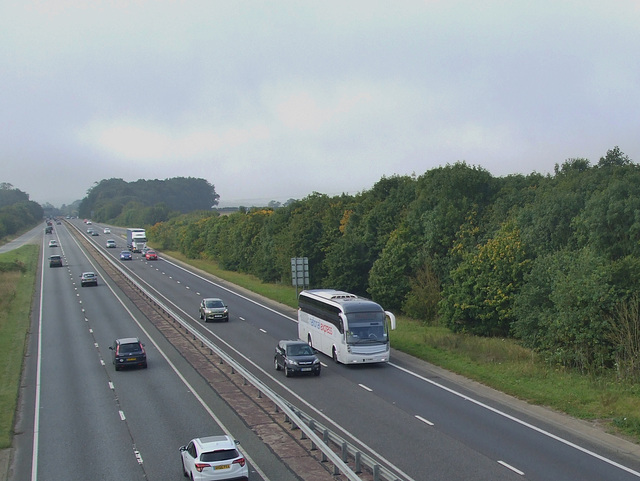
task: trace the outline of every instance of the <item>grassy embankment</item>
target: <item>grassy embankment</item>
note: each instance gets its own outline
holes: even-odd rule
[[[0,254],[0,449],[10,447],[16,406],[17,401],[27,333],[29,329],[30,310],[34,293],[35,277],[37,270],[39,245],[28,245],[7,253]]]
[[[397,329],[391,333],[391,343],[394,348],[534,404],[545,406],[581,419],[596,421],[608,431],[623,434],[640,443],[640,385],[617,380],[614,373],[597,376],[584,375],[570,370],[552,367],[538,360],[533,352],[508,339],[485,338],[456,334],[445,328],[425,325],[421,322],[399,317]],[[187,259],[179,253],[173,252],[167,254],[233,283],[292,307],[296,308],[295,287],[283,285],[264,284],[252,276],[221,270],[213,262]]]

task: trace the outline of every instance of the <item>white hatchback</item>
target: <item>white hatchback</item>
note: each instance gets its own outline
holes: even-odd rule
[[[237,447],[237,441],[226,435],[221,435],[193,439],[185,446],[180,447],[183,474],[194,481],[241,480],[248,481],[248,466],[246,460]]]

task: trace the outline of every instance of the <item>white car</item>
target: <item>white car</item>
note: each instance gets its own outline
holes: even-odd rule
[[[184,476],[194,481],[241,480],[248,481],[248,466],[246,460],[237,447],[237,441],[226,435],[220,435],[193,439],[185,446],[180,447],[183,472]]]
[[[111,232],[110,228],[104,228],[104,234],[110,234]]]
[[[50,240],[49,243],[49,247],[58,247],[58,244],[56,240]]]

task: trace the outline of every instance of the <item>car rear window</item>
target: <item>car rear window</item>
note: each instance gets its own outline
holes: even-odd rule
[[[141,348],[139,344],[135,343],[129,343],[127,344],[122,344],[120,347],[120,351],[128,353],[141,352]]]
[[[218,450],[211,452],[206,452],[202,453],[201,457],[201,461],[206,462],[210,462],[228,460],[237,458],[240,455],[236,449],[228,449],[226,450]]]

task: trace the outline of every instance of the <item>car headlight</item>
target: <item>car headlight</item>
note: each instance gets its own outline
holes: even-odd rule
[[[319,359],[314,359],[313,364],[316,365],[320,363]]]
[[[287,363],[290,364],[294,365],[298,365],[298,362],[292,359],[287,359]]]

